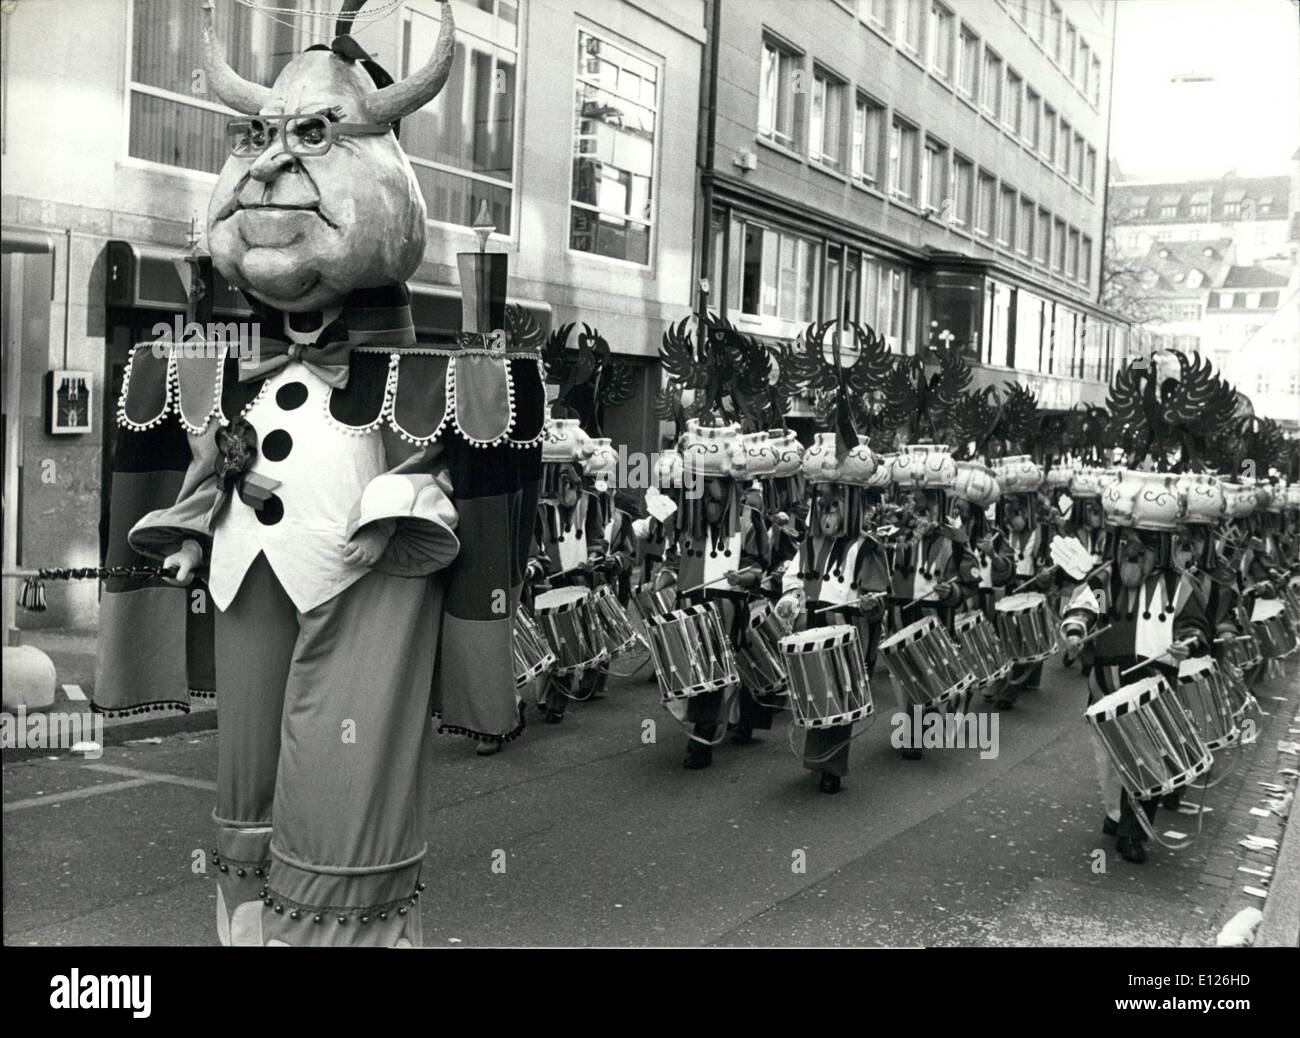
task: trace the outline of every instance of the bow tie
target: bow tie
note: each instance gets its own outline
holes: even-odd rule
[[[301,361],[305,366],[333,388],[342,389],[348,385],[351,343],[345,338],[320,345],[304,345],[277,340],[263,339],[256,363],[247,363],[241,359],[239,365],[239,379],[241,383],[263,379],[293,361]]]

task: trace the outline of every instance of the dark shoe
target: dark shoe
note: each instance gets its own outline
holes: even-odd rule
[[[732,744],[738,746],[749,745],[759,741],[754,737],[752,728],[738,725],[733,728],[731,739]]]
[[[476,749],[476,754],[480,756],[486,756],[493,755],[500,752],[503,748],[503,742],[492,740],[482,740],[478,742]]]
[[[827,794],[833,794],[838,793],[841,789],[841,780],[840,776],[822,770],[819,785],[820,792]]]
[[[1102,829],[1103,834],[1109,836],[1116,836],[1118,833],[1118,823],[1107,815],[1104,819]]]
[[[902,760],[920,760],[923,756],[923,750],[920,748],[906,748],[901,751]]]
[[[544,718],[545,723],[550,724],[559,724],[564,718],[564,712],[552,709],[547,709]]]
[[[689,770],[698,770],[710,767],[712,760],[712,747],[693,742],[688,745],[686,757],[684,761],[684,767]]]
[[[1120,837],[1117,841],[1117,851],[1124,860],[1133,864],[1144,864],[1147,859],[1145,848],[1139,839],[1131,837]]]
[[[984,690],[982,697],[984,701],[993,702],[996,694],[994,690],[991,688],[985,691]]]
[[[1165,809],[1172,811],[1178,811],[1181,803],[1182,791],[1179,790],[1161,797],[1160,806]]]

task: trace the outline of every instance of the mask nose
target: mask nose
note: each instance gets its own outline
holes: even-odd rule
[[[275,138],[267,149],[259,155],[250,168],[250,176],[257,181],[268,184],[272,182],[283,172],[291,168],[296,162],[295,157],[286,151],[280,133]]]

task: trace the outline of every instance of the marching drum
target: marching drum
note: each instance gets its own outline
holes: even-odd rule
[[[1007,596],[995,604],[995,618],[998,632],[1011,660],[1018,664],[1035,663],[1046,659],[1058,652],[1058,621],[1044,595],[1036,592],[1027,592]]]
[[[604,645],[611,659],[617,658],[634,648],[642,640],[610,586],[601,586],[591,596],[591,607],[604,641]]]
[[[1254,633],[1264,658],[1269,660],[1286,658],[1297,650],[1296,632],[1288,623],[1282,602],[1275,599],[1264,599],[1256,601],[1251,619]]]
[[[663,616],[673,611],[676,603],[676,593],[672,587],[656,591],[650,584],[639,586],[633,593],[633,599],[636,604],[638,612],[644,622],[653,616]]]
[[[974,671],[976,688],[984,689],[1008,675],[1012,665],[1000,640],[983,612],[976,610],[958,614],[954,624],[958,646],[965,659],[969,661]]]
[[[556,658],[543,635],[525,607],[521,605],[515,612],[513,644],[515,684],[518,689],[548,670],[556,662]]]
[[[1286,614],[1294,631],[1300,636],[1300,576],[1290,578],[1282,593],[1282,600]]]
[[[755,695],[771,696],[784,693],[787,687],[787,676],[779,648],[779,644],[784,632],[771,604],[765,601],[759,601],[750,606],[745,643],[735,655],[740,681]]]
[[[934,616],[926,616],[902,629],[881,643],[879,649],[898,691],[901,708],[908,709],[914,706],[938,706],[964,693],[975,682],[974,668],[962,661],[959,651],[946,631]]]
[[[1086,713],[1094,738],[1109,758],[1130,794],[1143,800],[1165,795],[1188,784],[1209,770],[1214,757],[1202,741],[1187,712],[1163,676],[1152,676],[1123,687],[1090,706]]]
[[[709,602],[646,619],[649,645],[663,700],[679,700],[724,688],[739,681],[732,647],[725,636],[716,603]]]
[[[793,722],[796,727],[813,728],[849,724],[872,715],[874,708],[856,629],[848,624],[813,629],[783,637],[778,645],[789,677],[789,699],[793,712]]]
[[[1229,689],[1230,681],[1226,666],[1222,668],[1211,658],[1201,657],[1181,661],[1175,692],[1188,713],[1206,748],[1213,751],[1236,743],[1241,735],[1233,696]]]
[[[1216,644],[1221,645],[1221,659],[1236,666],[1244,676],[1248,674],[1262,662],[1263,657],[1253,633],[1246,635],[1227,635],[1216,639]]]
[[[591,591],[583,587],[566,587],[547,591],[534,599],[534,618],[544,633],[557,662],[553,672],[561,676],[585,671],[608,661],[609,657],[601,630],[591,607]]]

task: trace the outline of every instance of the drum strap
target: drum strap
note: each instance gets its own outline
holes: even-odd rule
[[[1175,851],[1187,848],[1200,837],[1204,816],[1204,795],[1209,786],[1207,773],[1206,779],[1198,786],[1187,785],[1187,789],[1200,789],[1201,795],[1196,814],[1196,831],[1190,836],[1178,842],[1169,842],[1156,833],[1144,810],[1129,790],[1129,795],[1134,813],[1146,835],[1164,848]]]

